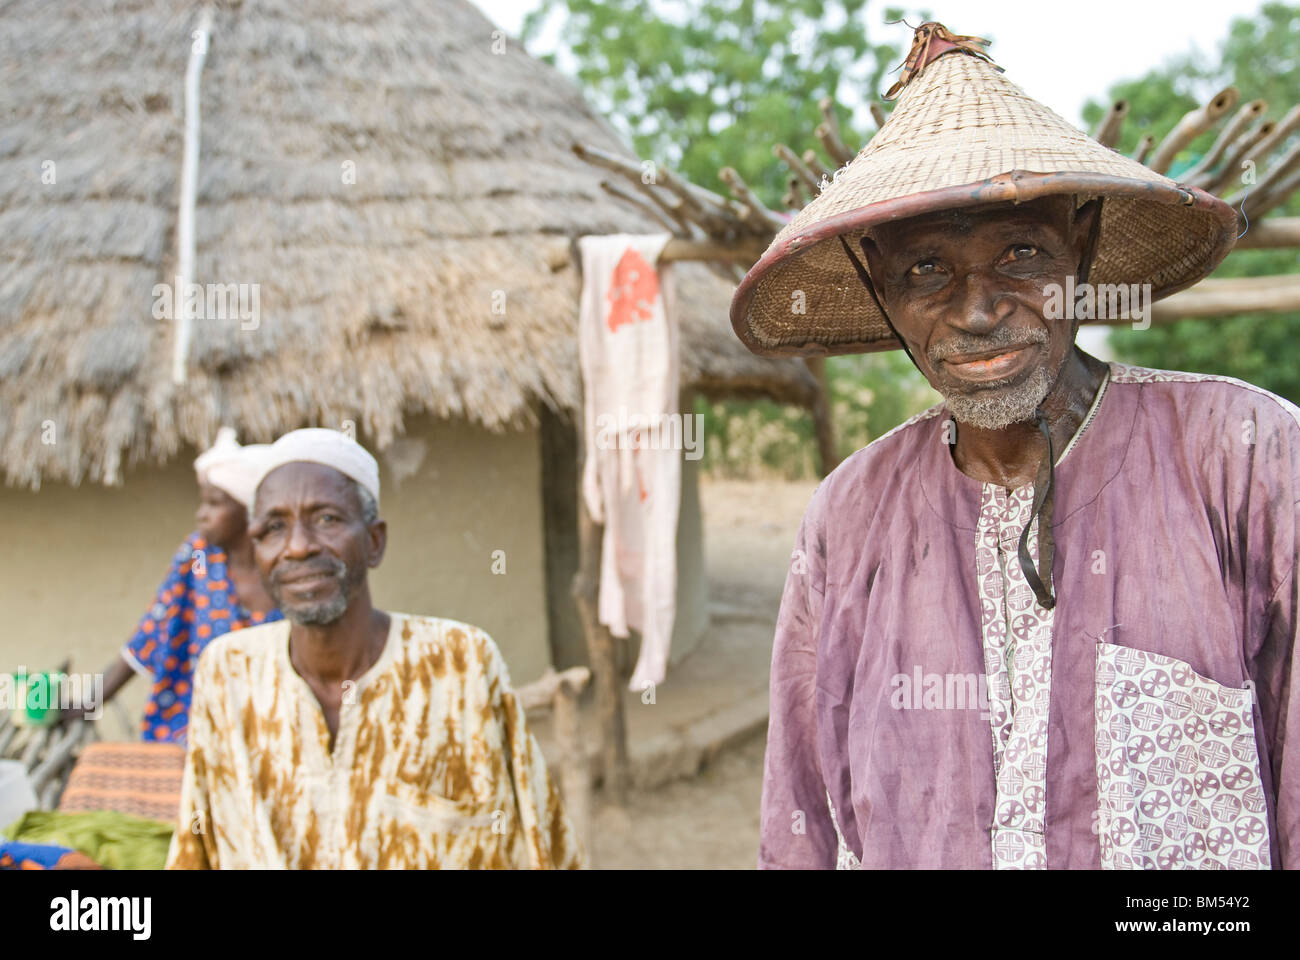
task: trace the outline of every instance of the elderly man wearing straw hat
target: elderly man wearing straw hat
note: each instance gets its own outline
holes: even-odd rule
[[[1280,398],[1236,380],[1102,363],[1078,349],[1071,290],[1101,298],[1111,285],[1137,285],[1160,297],[1194,284],[1222,261],[1236,234],[1235,212],[1215,198],[1167,179],[1084,136],[1005,79],[972,39],[928,23],[919,28],[896,110],[865,149],[780,234],[738,289],[731,314],[737,334],[757,354],[802,357],[902,348],[945,400],[851,456],[819,486],[805,514],[784,592],[773,652],[759,865],[768,868],[1276,868],[1300,866],[1300,684],[1293,675],[1300,615],[1296,502],[1300,500],[1300,411]]]
[[[255,487],[250,533],[260,574],[287,620],[229,635],[206,649],[199,662],[178,825],[167,861],[170,868],[554,868],[583,866],[584,858],[494,641],[478,628],[457,621],[382,611],[372,604],[367,573],[383,560],[388,528],[379,515],[379,475],[376,460],[354,440],[333,430],[313,428],[287,433],[268,449]]]

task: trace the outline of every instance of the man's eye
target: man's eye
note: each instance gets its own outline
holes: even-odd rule
[[[1035,255],[1038,253],[1038,248],[1030,244],[1017,244],[1009,248],[1007,259],[1011,261],[1026,259]]]
[[[915,264],[909,269],[909,273],[914,276],[926,276],[931,275],[938,271],[938,265],[936,261],[932,260],[923,260]]]

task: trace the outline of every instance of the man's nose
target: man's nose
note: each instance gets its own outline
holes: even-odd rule
[[[981,271],[971,271],[960,282],[959,295],[951,325],[957,328],[975,335],[988,335],[1015,311],[1014,300],[1004,292],[994,278]]]
[[[309,556],[319,551],[319,546],[309,524],[299,519],[294,519],[290,525],[289,535],[285,550],[286,556],[299,557]]]

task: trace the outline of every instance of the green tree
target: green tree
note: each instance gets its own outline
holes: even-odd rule
[[[553,52],[541,58],[573,73],[596,107],[624,129],[641,158],[668,164],[697,184],[726,193],[716,174],[722,166],[733,166],[767,205],[777,208],[785,187],[781,166],[772,155],[772,144],[783,141],[798,152],[819,147],[811,135],[821,118],[817,101],[826,96],[856,109],[838,111],[844,138],[851,147],[865,142],[865,134],[873,125],[865,105],[884,89],[883,76],[903,58],[895,45],[870,43],[868,25],[880,15],[868,15],[867,0],[625,0],[546,0],[525,18],[522,33],[524,44],[534,44],[552,17],[560,17],[558,40],[569,56],[559,64]],[[902,12],[891,8],[880,19],[897,19]]]
[[[1152,133],[1158,139],[1168,132],[1183,114],[1231,83],[1240,90],[1242,103],[1261,98],[1269,103],[1268,115],[1276,119],[1300,99],[1300,60],[1296,38],[1300,35],[1300,6],[1269,2],[1254,17],[1234,19],[1216,63],[1202,64],[1192,54],[1177,58],[1141,77],[1112,86],[1108,102],[1090,102],[1084,109],[1085,122],[1095,126],[1113,99],[1129,99],[1130,110],[1118,148],[1130,154],[1143,134]],[[1119,355],[1138,364],[1239,377],[1300,403],[1300,366],[1295,363],[1295,345],[1300,338],[1300,313],[1261,313],[1189,320],[1144,331],[1116,329],[1109,341]],[[1216,277],[1266,276],[1298,271],[1300,259],[1294,250],[1245,250],[1231,254],[1215,273]],[[1176,178],[1202,157],[1217,136],[1218,128],[1198,138],[1180,153],[1169,173]],[[1286,206],[1270,215],[1300,213],[1300,198],[1293,196]]]

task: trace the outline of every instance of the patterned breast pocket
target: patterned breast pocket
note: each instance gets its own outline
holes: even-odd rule
[[[509,822],[505,811],[484,803],[455,801],[403,785],[392,785],[378,798],[379,862],[400,868],[480,868],[509,866]]]
[[[1266,869],[1271,867],[1266,807],[1253,722],[1252,689],[1227,687],[1197,673],[1185,661],[1099,641],[1096,660],[1095,738],[1101,860],[1103,869]]]

